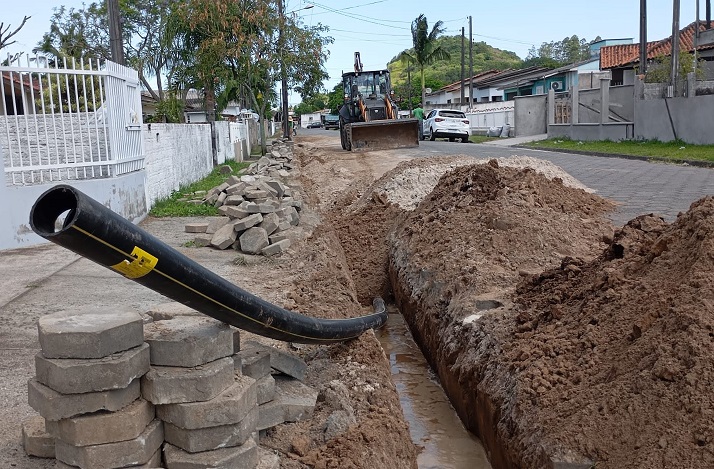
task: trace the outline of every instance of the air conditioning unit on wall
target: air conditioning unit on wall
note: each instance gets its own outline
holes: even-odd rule
[[[556,91],[562,90],[563,86],[563,85],[561,82],[557,81],[551,83],[551,89],[552,89]]]

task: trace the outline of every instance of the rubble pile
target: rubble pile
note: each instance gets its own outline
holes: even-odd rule
[[[168,468],[203,467],[276,468],[280,466],[279,455],[259,446],[261,433],[285,422],[295,422],[312,416],[318,392],[303,384],[306,365],[300,358],[252,340],[241,347],[239,331],[176,303],[167,303],[148,313],[146,318],[131,310],[62,312],[40,318],[38,327],[42,351],[36,358],[37,377],[30,380],[28,402],[39,414],[23,424],[23,444],[28,455],[57,459],[57,467],[74,468],[164,467]]]
[[[196,246],[212,246],[219,249],[233,248],[247,254],[272,256],[283,252],[290,247],[291,240],[286,231],[299,223],[299,214],[303,206],[302,201],[293,197],[292,190],[279,179],[289,177],[293,168],[291,151],[286,145],[274,142],[270,158],[264,156],[248,167],[242,175],[232,175],[222,184],[208,191],[202,200],[217,207],[222,216],[212,218],[206,222],[186,224],[185,231],[196,234],[194,241]]]

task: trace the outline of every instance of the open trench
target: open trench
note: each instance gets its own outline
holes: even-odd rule
[[[387,357],[405,418],[409,424],[412,439],[419,449],[417,461],[420,469],[487,469],[491,467],[481,441],[464,427],[439,382],[438,378],[414,341],[401,313],[393,304],[388,309],[390,313],[388,322],[377,334]]]

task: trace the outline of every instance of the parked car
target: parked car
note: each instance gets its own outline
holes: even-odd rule
[[[333,114],[323,115],[324,129],[328,130],[329,129],[339,129],[340,124],[339,121],[339,116]]]
[[[465,143],[469,142],[470,128],[469,121],[462,111],[447,109],[434,109],[428,114],[423,123],[424,128],[423,137],[424,139],[428,138],[433,141],[437,138],[447,138],[453,142],[458,138]]]
[[[307,127],[308,129],[315,128],[321,128],[322,126],[320,122],[318,121],[308,122]]]

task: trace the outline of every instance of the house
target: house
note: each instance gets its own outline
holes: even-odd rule
[[[462,81],[460,80],[431,93],[427,93],[426,98],[426,105],[431,106],[435,106],[457,104],[461,104],[461,93]],[[473,101],[470,98],[470,84],[473,83],[474,91],[474,98],[473,102],[485,102],[491,101],[491,96],[487,90],[479,89],[478,85],[479,81],[500,73],[498,70],[489,70],[475,75],[469,79],[464,80],[464,84],[465,104]]]
[[[541,81],[545,83],[549,86],[552,81],[556,81],[559,79],[554,79],[546,80],[545,75],[552,70],[546,67],[534,66],[522,69],[514,70],[506,70],[492,77],[482,80],[478,83],[479,89],[490,89],[491,101],[507,101],[512,100],[517,96],[523,96],[546,93],[547,89],[542,89],[535,87]]]
[[[42,95],[40,85],[37,79],[32,79],[29,74],[20,74],[16,72],[2,71],[2,90],[3,94],[2,107],[2,115],[15,115],[34,114],[36,111],[35,101],[40,100]]]
[[[619,44],[602,46],[600,50],[600,68],[611,72],[611,85],[633,84],[639,63],[640,56],[639,44]],[[711,77],[714,70],[714,37],[710,28],[714,23],[710,23],[708,29],[705,22],[694,22],[680,30],[680,52],[692,52],[695,48],[695,41],[697,41],[698,57],[708,62],[706,65],[707,75]],[[670,56],[672,52],[672,36],[664,39],[647,43],[647,58],[648,62],[664,56]],[[694,38],[698,23],[701,36]]]

